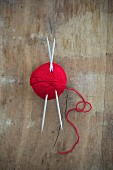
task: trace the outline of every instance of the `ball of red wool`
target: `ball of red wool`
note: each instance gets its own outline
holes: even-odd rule
[[[34,91],[37,95],[43,99],[45,99],[45,97],[48,93],[48,100],[54,99],[56,98],[55,95],[55,90],[57,91],[58,95],[59,96],[62,92],[63,94],[63,92],[66,87],[67,81],[67,77],[65,72],[63,68],[59,65],[55,63],[53,63],[53,70],[54,71],[50,72],[50,62],[48,63],[46,63],[38,67],[37,69],[32,72],[30,79],[30,84],[32,87]]]

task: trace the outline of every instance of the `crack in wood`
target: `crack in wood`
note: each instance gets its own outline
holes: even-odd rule
[[[50,18],[49,19],[49,25],[51,33],[53,32],[53,29]]]
[[[56,145],[57,142],[59,137],[61,126],[59,126],[58,131],[56,138],[56,139],[53,146],[51,150],[53,150]],[[68,98],[68,91],[66,91],[66,96],[65,97],[66,101],[65,104],[66,102],[65,108],[65,112],[64,110],[65,116],[67,111]],[[63,119],[63,114],[62,116],[62,121]]]

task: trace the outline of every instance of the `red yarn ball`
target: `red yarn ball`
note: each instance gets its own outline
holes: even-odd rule
[[[55,63],[53,63],[53,70],[54,71],[50,72],[50,62],[46,63],[45,63],[37,68],[37,69],[32,72],[30,79],[30,84],[32,87],[34,91],[37,95],[43,99],[45,99],[45,96],[48,95],[48,100],[54,99],[56,98],[55,95],[55,90],[57,91],[58,97],[62,92],[63,94],[63,92],[66,87],[67,81],[67,77],[65,72],[63,68],[59,65]]]

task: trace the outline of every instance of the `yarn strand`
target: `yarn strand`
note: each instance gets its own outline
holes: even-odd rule
[[[69,117],[69,113],[73,112],[71,111],[76,111],[85,113],[90,111],[92,108],[92,107],[91,103],[87,102],[81,94],[76,90],[72,88],[67,88],[66,86],[67,91],[68,90],[74,91],[77,95],[78,93],[78,96],[83,100],[81,101],[80,101],[77,103],[75,108],[69,110],[66,114],[66,118],[67,122],[69,122],[73,127],[75,131],[77,138],[77,140],[74,144],[70,150],[62,152],[57,152],[60,154],[67,154],[73,151],[73,150],[78,143],[79,143],[80,137],[77,129],[73,122],[69,120],[71,119],[67,118]],[[83,108],[82,109],[78,107],[81,103],[82,104],[83,102]],[[85,110],[87,104],[91,107],[87,110]]]

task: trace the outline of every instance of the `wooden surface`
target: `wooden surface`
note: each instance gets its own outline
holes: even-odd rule
[[[111,0],[23,0],[0,0],[0,102],[1,106],[0,117],[0,170],[87,170],[113,170],[113,1]],[[75,93],[65,91],[59,98],[63,121],[63,131],[59,130],[59,122],[55,99],[48,102],[45,126],[43,133],[40,132],[44,101],[35,95],[29,84],[29,78],[32,71],[41,64],[48,61],[46,37],[48,36],[52,43],[54,36],[56,39],[56,45],[54,61],[62,66],[66,71],[68,78],[68,86],[73,87],[83,94],[86,99],[92,103],[93,109],[90,113],[85,114],[74,112],[70,115],[70,119],[74,122],[78,129],[81,139],[79,145],[75,148],[73,152],[67,155],[60,155],[56,153],[59,151],[64,151],[68,149],[72,146],[76,139],[75,133],[72,127],[65,121],[65,115],[67,110],[74,107],[78,99]]]

